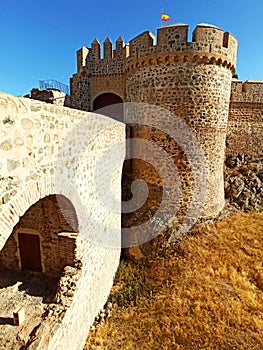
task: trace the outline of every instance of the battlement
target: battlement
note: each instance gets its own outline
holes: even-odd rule
[[[126,45],[121,37],[116,40],[116,49],[113,49],[111,40],[108,38],[103,42],[104,52],[103,58],[101,52],[101,45],[96,38],[92,43],[90,49],[84,47],[77,52],[78,72],[85,67],[93,74],[115,74],[122,73],[125,64],[139,59],[148,57],[154,54],[168,53],[180,55],[181,52],[185,55],[198,57],[203,55],[209,62],[217,64],[222,64],[234,70],[236,59],[238,43],[236,38],[228,32],[225,32],[221,29],[209,24],[201,24],[197,25],[192,34],[192,41],[188,41],[188,25],[179,23],[157,29],[157,37],[149,31],[145,31],[134,38]]]
[[[237,79],[233,79],[232,81],[231,94],[231,102],[233,103],[237,102],[238,103],[263,103],[263,81],[257,80],[253,80],[251,79],[244,82],[241,82],[243,81]]]

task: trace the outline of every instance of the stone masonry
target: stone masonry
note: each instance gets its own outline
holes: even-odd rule
[[[104,56],[97,38],[93,41],[90,48],[83,47],[77,53],[77,72],[71,79],[70,109],[63,107],[65,97],[58,92],[33,90],[30,97],[36,100],[0,94],[0,169],[1,173],[0,194],[0,267],[17,274],[32,270],[37,281],[40,272],[49,278],[58,280],[56,296],[48,302],[40,322],[28,330],[30,314],[26,314],[26,327],[18,326],[19,342],[10,344],[12,349],[47,350],[65,349],[81,350],[94,319],[107,300],[120,257],[121,229],[121,197],[125,198],[128,185],[137,178],[143,179],[149,186],[149,199],[141,212],[133,214],[134,234],[139,235],[136,225],[140,220],[147,221],[151,212],[161,207],[164,192],[170,193],[174,188],[182,187],[170,209],[176,224],[172,222],[173,233],[186,215],[189,225],[199,208],[201,218],[216,217],[225,204],[223,171],[225,160],[243,154],[253,161],[262,159],[263,135],[262,129],[263,99],[263,82],[252,80],[243,83],[234,76],[238,43],[233,35],[211,25],[199,24],[192,33],[192,39],[188,41],[188,25],[176,24],[157,29],[157,37],[147,31],[134,38],[126,46],[119,36],[114,50],[108,37],[103,44]],[[112,119],[92,112],[116,102],[135,104],[111,113]],[[248,195],[240,191],[240,176],[236,177],[234,185],[227,177],[227,190],[237,191],[236,198],[240,200]],[[30,247],[29,241],[36,244],[38,265],[32,266],[25,253]],[[130,219],[122,217],[122,225],[129,227]],[[158,148],[144,150],[147,141]],[[44,100],[53,104],[42,103],[36,99]],[[158,149],[168,154],[166,159]],[[124,163],[125,156],[132,158]],[[248,200],[241,205],[251,205]],[[132,143],[137,139],[144,143]],[[128,147],[123,146],[127,138]],[[161,215],[166,216],[165,207]],[[253,183],[255,178],[249,173]]]
[[[207,197],[195,206],[203,206],[202,217],[209,217],[216,216],[224,204],[223,169],[225,142],[227,131],[228,114],[232,75],[235,71],[237,48],[237,41],[233,35],[211,25],[201,24],[196,27],[192,36],[192,41],[188,43],[188,26],[183,24],[177,24],[164,27],[157,30],[157,39],[151,32],[145,32],[130,41],[125,47],[120,37],[116,44],[116,50],[112,50],[112,45],[108,37],[104,43],[104,58],[101,58],[100,45],[97,40],[93,41],[91,49],[83,48],[77,52],[78,72],[71,80],[71,99],[74,107],[86,110],[93,110],[94,104],[99,95],[107,93],[117,94],[125,102],[145,103],[162,107],[184,121],[193,131],[204,152],[208,174],[204,185],[207,189]],[[182,182],[182,195],[181,210],[184,215],[192,200],[195,180],[191,174],[191,167],[184,152],[170,134],[163,130],[171,130],[178,127],[174,115],[167,117],[164,112],[158,117],[162,122],[163,129],[154,128],[146,111],[142,112],[141,125],[132,125],[132,137],[153,141],[167,152],[177,166]],[[151,184],[162,187],[162,180],[158,174],[159,168],[163,167],[163,159],[158,159],[156,172],[151,165],[151,157],[147,163],[134,159],[130,171],[134,178],[140,178]],[[200,158],[198,162],[200,167],[204,160]],[[190,142],[189,147],[194,147],[194,142]]]
[[[228,123],[227,137],[226,142],[226,152],[231,155],[237,156],[239,154],[244,154],[254,159],[258,159],[262,158],[263,152],[263,137],[262,133],[263,127],[262,128],[263,116],[263,81],[252,80],[248,80],[244,83],[237,79],[233,79],[232,83]]]
[[[125,125],[103,116],[23,98],[0,94],[0,166],[1,170],[0,227],[0,268],[7,269],[15,274],[22,270],[33,270],[37,281],[39,271],[51,278],[62,278],[57,291],[57,297],[49,302],[39,324],[27,324],[27,329],[17,325],[18,340],[10,349],[17,350],[22,348],[44,350],[68,349],[79,350],[83,348],[90,328],[96,315],[106,302],[120,258],[121,222],[120,207],[122,166],[125,155]],[[119,206],[111,216],[102,204],[98,195],[105,186],[110,187],[114,196],[119,202]],[[39,266],[26,267],[31,263],[23,253],[24,248],[30,255],[30,250],[34,249],[34,259],[36,258],[35,249],[21,238],[28,238],[30,243],[34,236],[39,245]],[[67,277],[66,271],[70,271],[77,278]],[[119,144],[118,156],[114,151],[115,143]],[[107,156],[109,163],[101,161],[103,154]],[[32,315],[26,312],[26,322]],[[0,325],[0,339],[3,327],[9,326]],[[115,169],[112,173],[112,163]],[[4,349],[9,349],[6,343]]]
[[[195,102],[195,109],[189,104],[190,114],[198,116],[188,121],[192,126],[195,120],[196,127],[201,121],[203,108],[208,105],[208,91],[213,90],[214,98],[211,102],[214,109],[218,105],[217,96],[219,92],[214,89],[219,87],[216,82],[215,86],[210,85],[210,77],[214,74],[213,70],[218,70],[219,78],[223,67],[228,68],[233,78],[231,84],[231,92],[229,92],[229,77],[227,78],[228,84],[228,91],[225,96],[228,111],[227,116],[227,129],[226,152],[236,157],[240,152],[253,157],[262,155],[262,138],[263,82],[256,80],[239,81],[234,75],[237,49],[237,42],[234,36],[222,30],[211,25],[199,24],[193,33],[191,42],[188,41],[188,26],[181,24],[175,24],[158,29],[157,38],[150,32],[142,33],[125,45],[121,37],[117,38],[115,51],[109,38],[104,41],[104,57],[101,57],[101,46],[96,38],[93,42],[90,49],[83,47],[77,53],[77,72],[71,79],[71,94],[73,107],[93,112],[95,99],[105,93],[117,94],[123,101],[145,101],[162,106],[179,114],[178,108],[183,108],[183,103],[189,103],[193,94],[199,98]],[[210,70],[210,76],[204,78],[200,70],[199,95],[191,84],[197,84],[197,75],[192,73],[191,69],[196,65],[203,69]],[[174,97],[170,100],[171,94],[179,95],[178,89],[183,87],[184,91],[179,94],[184,95],[185,102],[174,104]],[[129,84],[128,79],[136,79],[137,83]],[[180,80],[181,73],[186,73]],[[143,69],[145,76],[141,76]],[[189,91],[187,91],[187,81]]]

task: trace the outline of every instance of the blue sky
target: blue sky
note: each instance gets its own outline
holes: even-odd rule
[[[204,0],[173,1],[149,0],[140,1],[136,0],[126,2],[118,0],[107,1],[101,0],[94,1],[84,0],[49,0],[44,1],[28,0],[10,0],[1,2],[0,11],[1,53],[0,58],[0,91],[16,95],[25,95],[34,87],[38,87],[39,80],[50,79],[55,79],[69,85],[69,79],[76,71],[76,60],[75,53],[81,46],[89,47],[95,36],[102,43],[108,35],[114,43],[120,34],[126,42],[145,30],[149,30],[156,34],[156,30],[160,25],[160,13],[163,5],[165,12],[171,16],[171,20],[166,24],[179,23],[177,22],[189,24],[190,33],[198,23],[210,23],[234,34],[239,39],[239,50],[237,66],[237,74],[241,80],[254,79],[263,80],[263,32],[262,28],[263,18],[263,0],[222,0],[218,1]]]

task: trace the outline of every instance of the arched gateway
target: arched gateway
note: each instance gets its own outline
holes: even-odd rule
[[[96,97],[93,102],[93,111],[98,113],[105,114],[110,117],[116,120],[123,121],[123,101],[121,97],[113,93],[104,93]]]

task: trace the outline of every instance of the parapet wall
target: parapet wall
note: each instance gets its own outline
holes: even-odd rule
[[[230,102],[232,103],[236,103],[240,102],[245,103],[263,103],[263,81],[255,80],[248,80],[244,82],[241,81],[233,78],[231,90],[231,95]]]
[[[169,52],[199,52],[206,53],[210,55],[215,55],[215,60],[219,55],[224,62],[225,59],[227,64],[235,65],[237,48],[237,40],[232,34],[225,32],[221,29],[211,25],[205,24],[198,25],[193,32],[192,37],[192,41],[188,43],[188,25],[182,24],[175,24],[157,29],[157,39],[151,32],[147,31],[137,36],[130,41],[128,45],[124,45],[123,39],[119,38],[116,43],[116,50],[112,50],[112,45],[108,37],[104,43],[104,57],[101,56],[101,46],[97,40],[94,40],[90,49],[84,48],[77,52],[78,66],[78,72],[83,67],[87,67],[92,74],[116,74],[120,73],[125,63],[142,57],[146,57],[154,53]]]
[[[104,55],[102,55],[102,48],[97,38],[91,43],[91,48],[84,47],[77,51],[77,72],[71,79],[71,89],[72,107],[93,112],[93,102],[99,93],[109,92],[114,93],[126,101],[126,75],[130,72],[138,72],[141,66],[155,67],[164,64],[173,65],[178,63],[180,65],[186,62],[190,64],[197,64],[201,63],[207,65],[221,66],[228,69],[233,75],[235,71],[237,48],[238,44],[236,38],[231,34],[211,25],[205,24],[198,25],[193,32],[191,41],[188,40],[188,25],[182,24],[174,24],[157,29],[157,37],[147,30],[130,40],[129,44],[125,44],[121,37],[117,38],[115,50],[113,47],[109,37],[103,42]],[[97,78],[101,77],[99,84]]]

